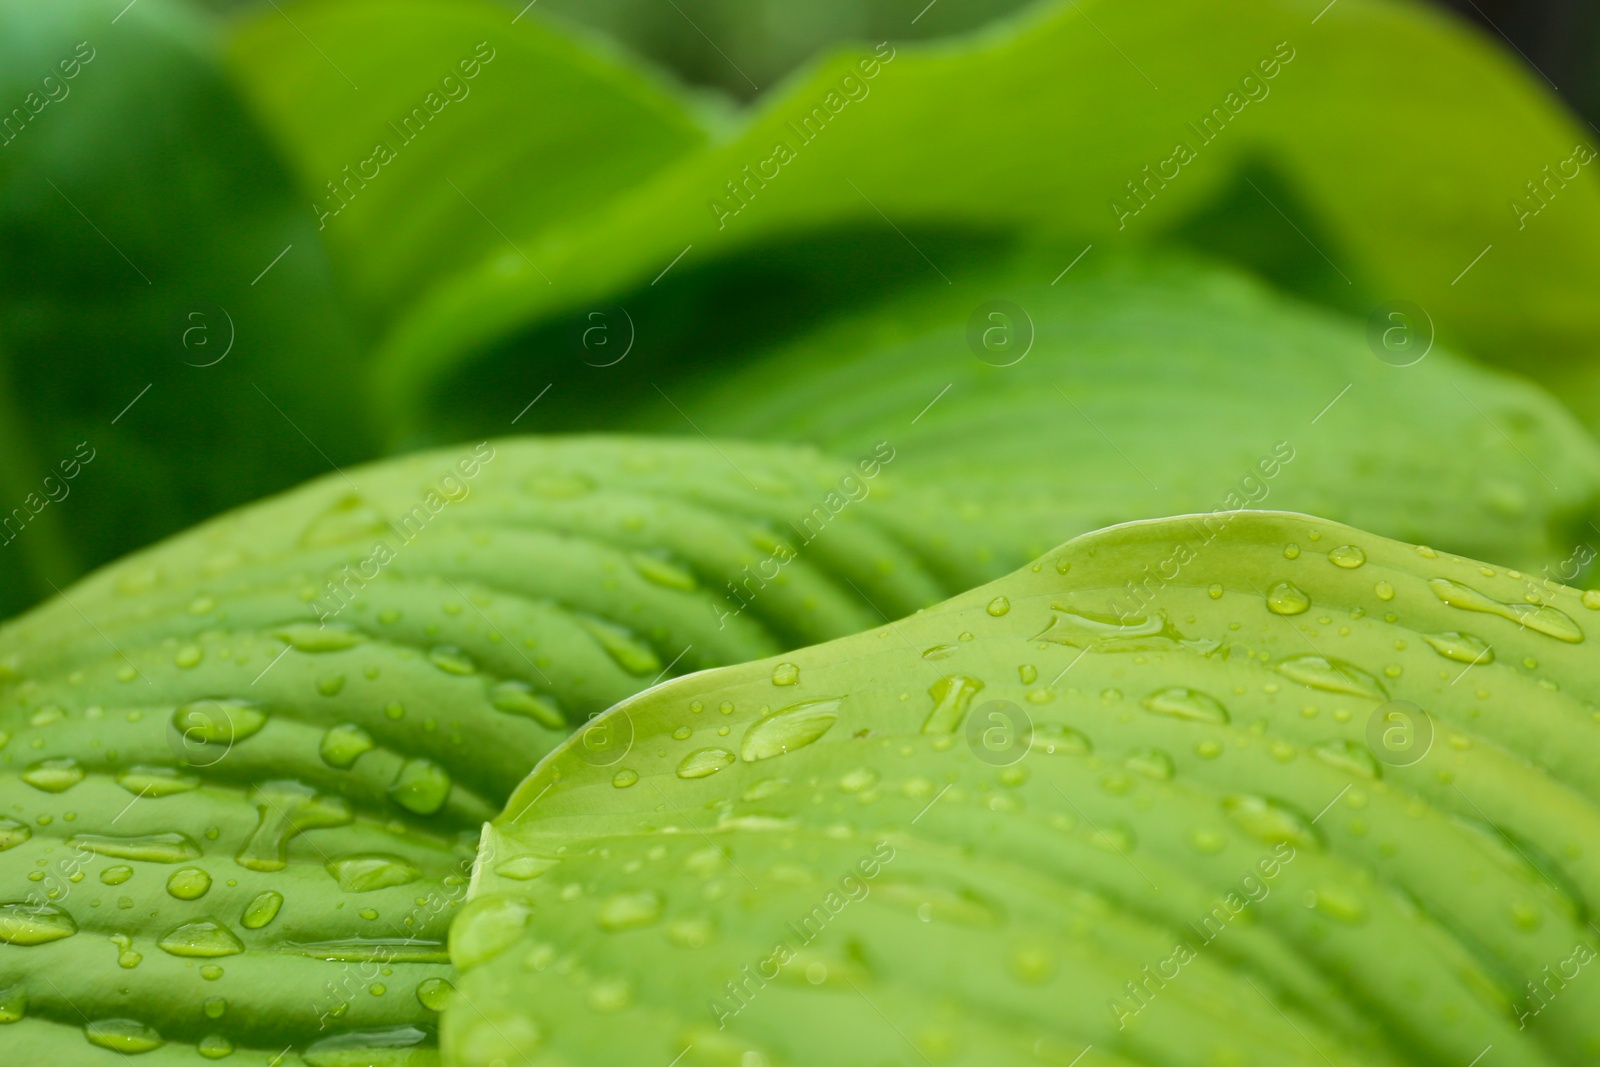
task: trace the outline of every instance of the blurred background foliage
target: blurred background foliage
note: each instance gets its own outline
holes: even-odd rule
[[[1564,217],[1520,230],[1508,205],[1523,181],[1597,133],[1597,19],[1592,5],[1470,3],[1459,10],[1345,0],[1313,29],[1318,2],[1197,8],[1008,0],[759,0],[538,0],[537,5],[476,0],[208,0],[2,0],[0,13],[0,114],[15,116],[0,149],[0,513],[16,517],[0,551],[0,610],[21,610],[93,567],[207,517],[352,462],[471,435],[606,429],[781,433],[844,449],[858,445],[819,396],[809,420],[782,416],[754,353],[805,351],[806,336],[867,319],[892,325],[943,277],[963,310],[992,295],[1017,256],[1063,265],[1084,245],[1119,239],[1107,195],[1159,158],[1178,116],[1202,114],[1274,44],[1286,24],[1320,87],[1278,82],[1281,101],[1158,198],[1127,240],[1184,246],[1257,275],[1280,292],[1346,316],[1347,351],[1362,351],[1360,318],[1383,299],[1418,298],[1455,350],[1537,380],[1596,426],[1600,191],[1591,170],[1562,193]],[[1486,506],[1539,528],[1460,541],[1556,559],[1596,514],[1590,450],[1541,398],[1489,384],[1455,392],[1513,397],[1488,423],[1522,457],[1563,456],[1570,473],[1494,474]],[[899,90],[877,81],[878,103],[808,153],[809,177],[777,181],[723,237],[705,203],[880,40],[893,42]],[[620,369],[577,342],[592,310],[624,308],[639,348]],[[1381,420],[1339,432],[1379,444],[1349,472],[1369,475],[1384,448],[1427,448],[1393,429],[1409,409],[1379,407]],[[413,143],[399,126],[449,74],[471,89]],[[774,419],[752,418],[731,394],[673,409],[741,373]],[[1229,444],[1208,469],[1220,490],[1262,446],[1255,435]],[[1216,495],[1198,474],[1166,498],[1170,511]],[[386,137],[396,155],[370,180],[347,180]],[[1442,514],[1378,531],[1416,537],[1460,517]],[[1459,285],[1447,280],[1487,242],[1498,247]],[[83,448],[95,455],[68,483],[62,465]],[[71,79],[62,65],[84,42],[93,54]],[[1080,501],[1083,522],[1129,516]],[[1241,342],[1217,342],[1208,358],[1226,362]],[[977,366],[955,344],[948,365]]]

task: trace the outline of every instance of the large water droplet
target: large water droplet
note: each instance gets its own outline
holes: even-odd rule
[[[330,766],[341,769],[348,769],[362,755],[375,747],[375,741],[367,731],[355,724],[341,724],[330,728],[321,739],[319,753],[322,760]]]
[[[933,700],[933,707],[922,728],[923,734],[953,734],[961,728],[975,694],[984,688],[983,681],[964,675],[957,674],[942,677],[930,687],[928,691]]]
[[[211,876],[202,869],[194,867],[185,867],[174,872],[169,877],[167,884],[168,893],[178,899],[188,901],[196,900],[208,892],[212,884]]]
[[[1373,753],[1364,745],[1348,739],[1334,739],[1317,744],[1312,748],[1313,756],[1330,765],[1361,777],[1377,779],[1382,771]]]
[[[236,1050],[233,1042],[225,1036],[220,1034],[210,1034],[201,1038],[196,1047],[197,1052],[203,1057],[209,1059],[222,1059],[231,1055]]]
[[[788,686],[797,684],[800,677],[799,667],[795,663],[783,662],[774,667],[771,678],[772,684],[776,686]]]
[[[11,987],[0,989],[0,1025],[14,1023],[21,1020],[25,1016],[28,1002],[25,988],[19,985]]]
[[[451,788],[451,778],[444,768],[430,760],[421,757],[407,760],[388,789],[388,794],[395,803],[409,811],[421,815],[430,815],[439,811],[445,804]]]
[[[1320,840],[1310,820],[1283,802],[1247,794],[1236,794],[1223,797],[1222,808],[1235,824],[1252,836],[1269,844],[1286,843],[1302,847],[1320,847]]]
[[[187,958],[218,958],[244,952],[244,944],[225,925],[212,919],[200,919],[183,923],[169,931],[157,944],[161,949],[171,955]]]
[[[75,835],[67,840],[69,846],[114,858],[147,862],[168,863],[179,863],[199,858],[202,853],[200,846],[185,834],[174,832],[152,834],[122,836],[90,834]]]
[[[1273,613],[1285,616],[1298,615],[1308,610],[1311,605],[1310,597],[1290,582],[1279,582],[1270,589],[1266,597],[1266,606]]]
[[[751,725],[743,736],[740,747],[740,757],[747,762],[753,762],[778,756],[812,744],[824,736],[836,721],[843,696],[802,702],[787,706]]]
[[[13,848],[29,840],[32,835],[31,828],[25,824],[9,818],[0,817],[0,852]]]
[[[248,904],[242,915],[240,923],[244,928],[253,930],[265,927],[275,919],[284,901],[283,895],[277,891],[269,890],[260,893]]]
[[[623,627],[591,617],[579,616],[578,622],[621,669],[634,676],[647,676],[660,672],[662,664],[652,648]]]
[[[1056,755],[1086,756],[1092,753],[1093,747],[1089,738],[1080,731],[1059,722],[1041,722],[1034,727],[1029,750],[1042,750],[1045,754]]]
[[[1287,659],[1277,664],[1275,669],[1285,676],[1304,685],[1327,692],[1363,697],[1381,701],[1387,699],[1387,694],[1381,683],[1373,676],[1345,661],[1314,655],[1305,655]]]
[[[1151,694],[1142,703],[1147,710],[1159,714],[1192,721],[1220,724],[1229,722],[1228,710],[1219,702],[1205,693],[1184,687],[1171,687]]]
[[[1125,764],[1129,769],[1158,780],[1170,780],[1176,771],[1172,757],[1162,749],[1148,747],[1134,750],[1128,754]]]
[[[77,932],[77,925],[68,913],[56,906],[21,903],[0,903],[0,942],[16,945],[32,946],[66,938]]]
[[[273,632],[273,636],[285,642],[298,652],[313,654],[337,652],[347,650],[368,640],[366,635],[343,624],[333,623],[320,625],[303,624],[286,627]]]
[[[32,763],[20,776],[23,781],[41,791],[52,793],[64,792],[82,781],[86,773],[77,760],[70,758],[51,758]]]
[[[1328,559],[1337,566],[1347,569],[1353,569],[1358,568],[1364,564],[1367,558],[1365,553],[1359,546],[1345,545],[1329,550]]]
[[[423,1062],[426,1054],[417,1047],[425,1043],[428,1035],[417,1027],[405,1025],[379,1030],[350,1032],[320,1039],[306,1047],[303,1057],[306,1067],[402,1067]],[[519,1061],[508,1058],[507,1064]]]
[[[719,748],[704,748],[691,753],[682,760],[676,770],[677,777],[688,779],[704,778],[721,771],[735,762],[735,757],[732,752]]]
[[[1447,631],[1439,634],[1423,635],[1424,640],[1440,654],[1448,659],[1471,664],[1485,664],[1494,662],[1492,648],[1485,642],[1473,635],[1454,631]]]
[[[327,863],[327,868],[344,892],[362,893],[411,883],[421,876],[418,869],[400,857],[386,854],[368,853],[336,857]]]
[[[157,766],[135,765],[117,777],[118,784],[130,793],[147,798],[160,798],[193,790],[199,786],[200,778],[184,774],[173,768]]]
[[[111,936],[111,940],[118,950],[118,966],[124,969],[134,969],[142,962],[143,958],[142,954],[134,950],[132,939],[126,935],[119,934]]]
[[[164,1045],[164,1040],[154,1028],[135,1020],[119,1018],[91,1021],[84,1026],[85,1037],[89,1044],[127,1055],[149,1052]]]
[[[279,947],[280,951],[309,958],[333,962],[362,962],[443,964],[449,962],[449,954],[441,942],[414,938],[345,938],[316,942],[285,941]]]
[[[258,706],[243,700],[228,699],[195,701],[180,706],[174,712],[172,725],[186,744],[229,744],[248,738],[261,730],[267,721],[267,715]]]
[[[499,711],[532,719],[549,730],[565,730],[567,725],[564,717],[560,711],[547,697],[535,693],[529,685],[520,681],[507,681],[497,685],[490,693],[491,704]]]
[[[443,1012],[455,990],[453,985],[448,980],[441,978],[429,978],[420,983],[416,990],[416,996],[419,1003],[428,1010],[436,1012]]]
[[[287,852],[291,839],[304,831],[347,825],[354,818],[349,804],[340,798],[319,794],[310,786],[289,779],[263,783],[253,790],[250,798],[258,813],[258,826],[234,859],[239,865],[255,871],[268,872],[283,870],[287,865]]]
[[[1584,632],[1571,617],[1553,607],[1520,603],[1503,603],[1465,585],[1444,578],[1436,578],[1429,581],[1430,587],[1438,598],[1448,605],[1458,609],[1495,615],[1542,634],[1570,643],[1578,643],[1584,640]]]

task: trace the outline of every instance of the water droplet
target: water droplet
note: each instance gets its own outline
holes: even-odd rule
[[[610,978],[597,981],[588,991],[586,1001],[591,1010],[601,1014],[613,1014],[627,1009],[632,1003],[633,996],[631,983],[623,978]]]
[[[674,564],[652,555],[636,552],[629,556],[630,562],[642,577],[654,584],[673,589],[691,591],[697,588],[697,583],[692,573]]]
[[[169,931],[157,944],[161,949],[171,955],[187,958],[218,958],[245,952],[244,944],[224,925],[212,919],[200,919],[183,923]]]
[[[989,602],[986,608],[987,613],[992,616],[997,617],[1003,616],[1009,612],[1011,604],[1008,598],[1004,596],[997,596]]]
[[[1193,689],[1181,687],[1173,687],[1154,692],[1142,702],[1144,707],[1154,713],[1192,721],[1220,724],[1229,722],[1228,712],[1222,704],[1208,695]]]
[[[184,774],[173,768],[157,766],[136,765],[119,775],[116,783],[129,792],[145,798],[160,798],[193,790],[199,786],[200,778]]]
[[[27,946],[42,944],[71,936],[77,932],[77,925],[70,915],[60,908],[49,904],[5,903],[0,905],[0,941],[9,944]]]
[[[752,724],[745,733],[740,744],[740,757],[746,762],[754,762],[782,755],[814,743],[827,733],[837,719],[843,696],[802,702],[784,707],[771,715]]]
[[[125,865],[113,865],[102,870],[99,877],[102,883],[109,886],[119,885],[129,880],[134,873],[133,867]]]
[[[25,989],[21,985],[12,987],[0,989],[0,1025],[14,1023],[21,1020],[25,1016],[28,1003]]]
[[[604,652],[623,670],[635,676],[647,676],[659,673],[662,665],[654,650],[626,629],[611,623],[589,617],[580,616],[577,621],[601,647]]]
[[[984,688],[984,682],[968,676],[958,674],[941,677],[928,691],[933,700],[933,707],[921,730],[925,734],[953,734],[960,730],[975,694]]]
[[[202,1057],[209,1059],[222,1059],[232,1054],[236,1050],[233,1042],[224,1035],[216,1034],[209,1034],[200,1039],[195,1048]]]
[[[85,1039],[92,1045],[126,1055],[148,1052],[161,1047],[165,1042],[155,1029],[135,1020],[119,1018],[90,1021],[84,1028]]]
[[[169,877],[167,884],[167,892],[177,899],[189,901],[198,899],[209,891],[213,881],[207,871],[194,867],[186,867],[173,872]]]
[[[1374,755],[1365,745],[1346,739],[1336,739],[1320,743],[1312,748],[1313,755],[1325,763],[1361,777],[1375,779],[1380,776],[1380,767]]]
[[[32,835],[31,828],[21,822],[8,818],[0,817],[0,852],[4,851],[22,844],[30,839]]]
[[[442,978],[429,978],[419,984],[416,991],[417,1001],[428,1010],[442,1013],[454,991],[454,986],[447,980]]]
[[[118,966],[124,969],[134,969],[142,962],[143,958],[142,954],[134,950],[132,939],[126,935],[116,934],[109,937],[118,950]]]
[[[199,665],[203,658],[203,652],[197,645],[187,644],[179,649],[174,656],[174,664],[181,669],[191,669]]]
[[[1266,598],[1267,609],[1276,614],[1286,616],[1298,615],[1308,610],[1311,605],[1310,597],[1290,582],[1279,582],[1270,589]]]
[[[1368,698],[1381,701],[1387,699],[1387,692],[1375,677],[1345,661],[1313,655],[1305,655],[1288,658],[1274,666],[1277,671],[1290,679],[1312,688],[1327,692]]]
[[[244,928],[252,930],[264,928],[276,918],[284,901],[283,895],[277,891],[269,890],[260,893],[247,905],[241,917],[240,923]]]
[[[1217,600],[1223,596],[1224,592],[1224,587],[1219,583],[1212,583],[1208,588],[1207,592],[1210,599]]]
[[[878,774],[869,768],[861,767],[845,773],[839,780],[838,788],[842,791],[848,793],[859,793],[871,788],[878,780]]]
[[[639,774],[634,770],[625,768],[617,772],[613,777],[612,783],[615,788],[627,788],[637,783],[639,779]]]
[[[721,771],[735,762],[735,757],[733,753],[721,748],[704,748],[691,753],[683,759],[676,771],[678,777],[688,779],[704,778]]]
[[[1365,563],[1367,558],[1365,553],[1359,546],[1345,545],[1330,550],[1328,554],[1329,561],[1335,565],[1347,569],[1355,569],[1360,567]]]
[[[1080,731],[1059,722],[1043,722],[1036,725],[1033,732],[1030,750],[1043,750],[1046,754],[1055,755],[1086,756],[1092,753],[1093,747],[1089,738]]]
[[[229,744],[248,738],[261,730],[267,721],[267,715],[257,706],[241,699],[197,701],[185,704],[175,710],[171,724],[186,744]]]
[[[1301,553],[1300,547],[1296,544],[1290,543],[1285,546],[1283,552],[1284,558],[1292,560],[1298,558]]]
[[[1454,661],[1472,664],[1483,664],[1492,663],[1494,659],[1492,649],[1487,643],[1472,635],[1454,631],[1447,631],[1436,635],[1423,635],[1425,641],[1443,656]]]
[[[1220,833],[1210,828],[1196,828],[1189,833],[1188,842],[1195,851],[1204,855],[1214,855],[1224,850],[1227,844],[1227,838]]]
[[[349,804],[342,799],[317,793],[312,787],[295,781],[281,780],[263,783],[253,790],[250,798],[258,813],[258,826],[235,858],[235,862],[248,869],[263,872],[279,871],[286,867],[289,842],[295,836],[307,830],[331,828],[349,824],[354,817]]]
[[[651,925],[660,920],[664,906],[662,895],[652,889],[614,894],[602,902],[597,913],[597,921],[602,929],[614,932]]]
[[[898,880],[881,877],[872,892],[882,903],[917,916],[923,922],[939,921],[967,927],[986,928],[998,925],[1000,917],[996,908],[976,892],[968,888],[942,885],[924,881]]]
[[[445,804],[451,789],[451,778],[445,769],[432,761],[421,757],[407,760],[388,789],[388,795],[396,804],[418,815],[431,815],[439,811]]]
[[[399,1067],[423,1062],[434,1057],[415,1047],[424,1043],[428,1035],[417,1027],[406,1025],[379,1030],[354,1031],[320,1039],[306,1047],[303,1056],[306,1067]],[[527,1062],[519,1052],[502,1060],[507,1064]]]
[[[1125,764],[1129,769],[1158,780],[1170,780],[1175,772],[1174,762],[1169,754],[1160,749],[1147,747],[1134,750],[1126,757]]]
[[[225,1014],[227,1007],[227,1001],[221,997],[209,997],[202,1002],[202,1011],[206,1018],[214,1020],[221,1018]]]
[[[788,662],[777,664],[773,670],[771,678],[773,686],[787,686],[797,684],[800,676],[798,665]]]
[[[285,642],[296,651],[311,654],[329,653],[347,650],[368,640],[365,635],[343,624],[334,623],[321,625],[302,624],[286,627],[273,632],[272,636]]]
[[[317,942],[284,941],[280,945],[278,950],[304,957],[332,962],[359,962],[443,964],[451,961],[442,943],[418,938],[344,938]]]
[[[361,893],[412,883],[421,875],[418,869],[400,857],[378,853],[363,853],[334,858],[325,865],[344,892]]]
[[[1542,634],[1569,643],[1578,643],[1584,640],[1584,633],[1571,617],[1553,607],[1521,603],[1503,603],[1465,585],[1443,578],[1430,579],[1429,585],[1437,597],[1449,606],[1464,610],[1495,615]]]
[[[29,766],[20,776],[23,781],[41,791],[52,793],[61,793],[80,783],[87,774],[77,760],[63,757],[41,760]]]
[[[145,862],[178,863],[200,858],[202,851],[195,841],[182,833],[168,832],[155,834],[123,836],[88,834],[76,835],[68,839],[68,846],[113,858]]]
[[[322,737],[319,749],[320,758],[330,766],[341,769],[347,769],[352,766],[358,757],[375,747],[375,741],[369,733],[355,724],[341,724],[330,728]]]
[[[1600,591],[1594,590],[1585,590],[1581,596],[1581,601],[1585,607],[1591,610],[1600,610]]]
[[[300,540],[302,546],[308,548],[322,548],[359,541],[365,541],[370,537],[383,535],[390,532],[387,522],[374,507],[357,494],[351,492],[333,503],[309,522],[302,533]]]
[[[495,686],[490,695],[491,704],[499,711],[532,719],[549,730],[564,730],[568,726],[560,710],[545,696],[535,693],[529,685],[520,681],[508,681]]]
[[[448,674],[464,676],[476,673],[476,665],[466,653],[453,645],[440,645],[431,649],[427,657],[434,666]]]
[[[1269,844],[1286,843],[1302,847],[1320,847],[1320,841],[1309,819],[1282,802],[1247,794],[1234,794],[1222,798],[1222,808],[1234,823],[1250,835]]]

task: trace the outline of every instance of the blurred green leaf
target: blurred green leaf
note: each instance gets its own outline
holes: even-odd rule
[[[1596,612],[1576,591],[1296,514],[1246,513],[1215,523],[1195,516],[1132,524],[1081,537],[1012,575],[885,628],[762,661],[674,680],[622,703],[596,723],[633,740],[622,759],[597,767],[574,739],[545,759],[487,831],[471,899],[451,930],[451,957],[465,973],[442,1027],[447,1059],[458,1064],[572,1062],[788,1063],[1099,1064],[1465,1064],[1485,1050],[1525,1067],[1587,1062],[1595,1053],[1600,984],[1527,982],[1554,959],[1568,976],[1596,955],[1587,917],[1600,899],[1600,859],[1582,844],[1600,834],[1600,785],[1592,761]]]
[[[1013,568],[1072,536],[1115,523],[1155,516],[1237,508],[1290,508],[1529,570],[1558,566],[1569,583],[1581,572],[1574,552],[1600,537],[1600,447],[1570,413],[1536,386],[1462,360],[1413,329],[1410,352],[1374,346],[1363,324],[1290,302],[1237,273],[1175,257],[1130,256],[1097,249],[1052,283],[1058,259],[1033,253],[973,281],[929,283],[735,367],[722,367],[676,387],[671,408],[649,393],[629,421],[662,431],[805,442],[838,455],[858,454],[885,437],[898,449],[896,472],[944,497],[910,496],[904,505],[978,517],[1010,549],[994,566]],[[911,522],[918,529],[939,520],[932,510]],[[1395,367],[1381,357],[1419,363]]]
[[[500,255],[435,290],[396,325],[373,370],[385,421],[405,441],[431,420],[441,380],[538,322],[742,251],[755,253],[822,228],[868,225],[903,234],[932,226],[1073,236],[1104,249],[1178,234],[1240,253],[1238,241],[1194,223],[1208,212],[1239,214],[1245,196],[1252,225],[1274,227],[1276,244],[1313,268],[1343,306],[1364,310],[1400,298],[1421,305],[1442,338],[1475,355],[1528,370],[1587,408],[1575,383],[1591,374],[1588,356],[1600,329],[1593,293],[1600,270],[1600,187],[1575,148],[1585,137],[1537,85],[1473,31],[1410,4],[1349,0],[1324,12],[1301,0],[1255,0],[1226,10],[1174,3],[1134,5],[1084,2],[1042,8],[1032,19],[960,43],[841,51],[761,104],[741,134],[690,157],[613,204],[542,233],[511,234],[549,281]],[[1512,204],[1548,166],[1573,173],[1537,217],[1520,219]],[[1295,195],[1285,204],[1249,177],[1263,172]],[[928,255],[927,277],[942,272]]]
[[[46,5],[0,2],[0,296],[0,340],[8,398],[0,422],[7,449],[1,499],[0,612],[21,609],[84,570],[221,510],[274,491],[371,448],[358,393],[349,328],[334,299],[315,228],[291,199],[287,182],[213,63],[210,28],[180,4],[154,0],[128,6],[78,0]]]
[[[597,207],[707,140],[704,122],[657,80],[631,68],[615,53],[550,31],[530,17],[514,21],[504,6],[476,0],[308,0],[259,10],[238,28],[230,49],[234,74],[286,153],[309,200],[307,209],[334,248],[348,285],[363,306],[380,315],[401,314],[419,290],[487,259],[528,271],[535,284],[547,285],[525,236]]]

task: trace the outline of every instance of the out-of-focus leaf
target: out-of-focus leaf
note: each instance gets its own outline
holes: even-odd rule
[[[374,370],[387,420],[402,439],[424,422],[436,383],[474,356],[557,312],[654,284],[661,276],[827,227],[867,224],[906,231],[928,226],[983,228],[1074,236],[1103,251],[1175,232],[1205,237],[1192,223],[1210,209],[1237,211],[1243,178],[1264,169],[1295,195],[1282,205],[1257,182],[1255,214],[1274,223],[1281,246],[1295,248],[1358,308],[1404,298],[1422,307],[1442,338],[1485,358],[1522,367],[1549,383],[1587,380],[1600,323],[1592,295],[1600,269],[1600,195],[1579,130],[1524,73],[1474,32],[1411,4],[1348,0],[1321,14],[1313,1],[1256,0],[1226,9],[1175,3],[1119,4],[1086,1],[1048,6],[1027,22],[956,45],[847,50],[830,57],[761,106],[741,135],[694,155],[600,212],[518,240],[551,283],[499,256],[434,292],[394,329]],[[1538,216],[1520,219],[1512,204],[1549,168],[1562,171]]]
[[[754,658],[861,629],[928,604],[971,581],[971,569],[908,549],[877,522],[893,475],[878,467],[868,496],[816,514],[861,467],[793,448],[595,439],[488,443],[349,470],[207,524],[101,571],[0,630],[0,1009],[6,1050],[48,1063],[102,1063],[161,1044],[145,1063],[188,1063],[232,1049],[270,1058],[289,1047],[308,1065],[432,1062],[381,1056],[430,1055],[434,1015],[448,993],[444,932],[463,895],[479,829],[544,753],[584,720],[667,675]],[[593,759],[606,762],[617,740],[584,730]]]
[[[1011,568],[1072,536],[1122,521],[1203,510],[1270,507],[1309,511],[1381,533],[1536,570],[1550,565],[1569,583],[1578,576],[1582,546],[1600,537],[1589,523],[1600,515],[1600,448],[1571,414],[1537,387],[1465,362],[1438,346],[1412,366],[1394,366],[1376,358],[1363,324],[1292,304],[1238,275],[1181,259],[1113,256],[1050,283],[1047,265],[1030,256],[975,283],[931,284],[863,314],[848,316],[777,352],[705,375],[699,395],[680,385],[672,398],[683,413],[656,402],[632,421],[670,432],[689,432],[684,412],[707,434],[806,442],[833,453],[851,455],[887,436],[898,450],[897,472],[946,496],[906,498],[918,527],[938,520],[932,509],[958,508],[1008,540],[1013,551],[996,565]]]
[[[787,0],[675,0],[669,5],[650,0],[542,0],[535,11],[599,30],[629,46],[634,51],[666,65],[693,83],[713,85],[741,99],[770,87],[815,54],[840,41],[923,38],[967,31],[1024,6],[1026,0],[818,0],[802,4]]]
[[[290,159],[309,201],[307,212],[325,232],[355,295],[375,311],[393,313],[418,291],[484,259],[513,261],[541,286],[548,284],[525,238],[561,220],[587,212],[704,142],[707,134],[698,118],[661,85],[611,55],[545,28],[534,17],[513,21],[505,6],[476,0],[309,0],[260,10],[240,28],[231,47],[234,73]]]
[[[360,408],[347,324],[334,303],[315,228],[291,199],[287,181],[212,62],[210,32],[185,7],[163,0],[124,5],[75,0],[45,5],[6,0],[0,6],[0,343],[6,361],[5,474],[0,480],[0,611],[10,615],[86,569],[222,510],[279,489],[371,447]]]
[[[447,1062],[845,1063],[1050,1064],[1465,1064],[1489,1047],[1508,1064],[1579,1064],[1595,1057],[1600,986],[1570,977],[1597,953],[1586,918],[1600,901],[1600,784],[1592,760],[1600,598],[1304,516],[1257,513],[1141,522],[1080,537],[1015,574],[885,628],[764,661],[675,680],[626,701],[598,721],[635,739],[622,760],[597,768],[569,741],[522,784],[487,834],[470,901],[451,930],[451,954],[465,974],[443,1030]]]

